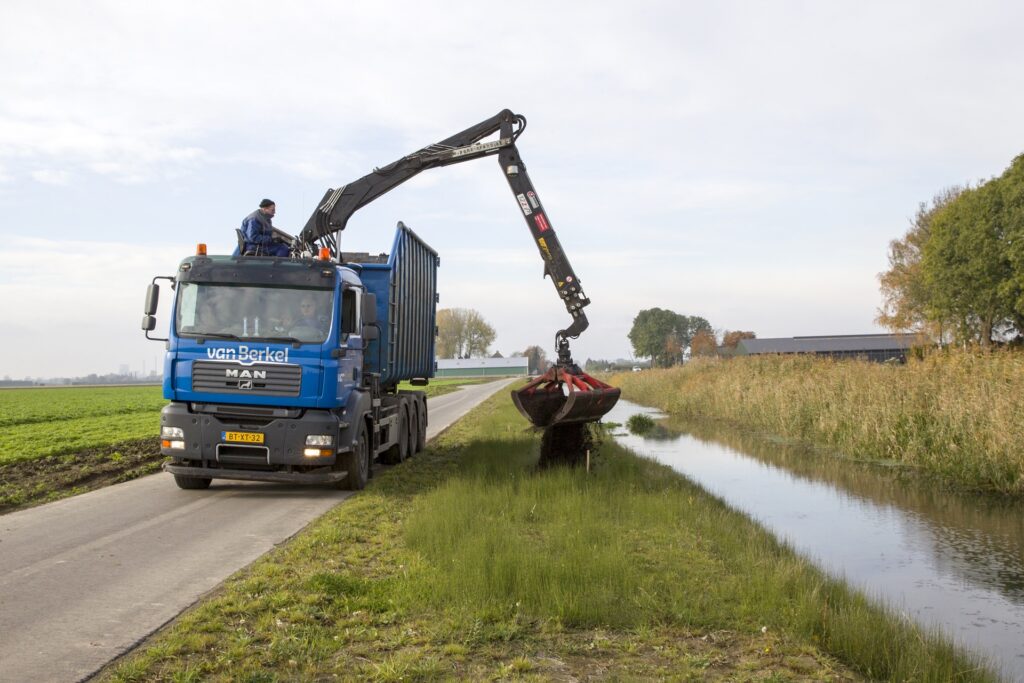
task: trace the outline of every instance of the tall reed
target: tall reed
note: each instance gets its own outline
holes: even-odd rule
[[[902,366],[804,356],[743,357],[727,360],[696,360],[678,368],[621,374],[612,381],[623,388],[625,397],[689,418],[725,420],[736,425],[832,447],[853,458],[900,461],[920,468],[958,486],[1018,495],[1024,492],[1024,447],[1019,436],[1024,432],[1024,355],[1014,352],[981,353],[960,351],[931,354]]]

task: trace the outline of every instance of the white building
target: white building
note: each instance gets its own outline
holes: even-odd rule
[[[435,377],[468,377],[491,376],[495,377],[508,376],[526,376],[528,372],[528,359],[524,356],[505,358],[436,359],[437,366]]]

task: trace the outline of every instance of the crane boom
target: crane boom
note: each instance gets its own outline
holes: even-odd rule
[[[567,339],[576,337],[589,326],[583,308],[590,304],[560,244],[526,170],[515,143],[526,127],[526,118],[506,109],[494,116],[446,139],[423,148],[337,189],[328,189],[298,237],[298,242],[310,249],[317,245],[329,248],[333,258],[338,258],[340,235],[354,212],[425,170],[490,156],[497,155],[501,169],[517,201],[544,263],[544,275],[549,276],[573,321],[568,327],[555,333],[560,363],[572,364]],[[498,139],[486,142],[480,141],[498,132]]]
[[[506,109],[494,116],[448,138],[395,161],[351,183],[336,189],[328,189],[295,242],[301,251],[314,251],[316,246],[327,248],[335,261],[340,258],[340,234],[355,211],[427,169],[497,155],[501,170],[517,202],[544,263],[544,275],[550,277],[573,322],[556,333],[555,338],[558,361],[548,371],[512,393],[513,403],[533,425],[549,430],[548,444],[574,443],[583,448],[587,423],[597,421],[613,407],[621,391],[586,374],[572,360],[568,340],[577,338],[589,325],[583,309],[590,304],[556,236],[548,216],[527,173],[515,143],[525,129],[526,118]],[[497,132],[497,140],[482,141]]]

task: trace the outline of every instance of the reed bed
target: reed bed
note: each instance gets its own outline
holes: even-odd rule
[[[1010,351],[987,353],[957,351],[937,353],[900,365],[800,356],[745,357],[723,360],[696,360],[677,368],[620,374],[613,379],[628,398],[686,418],[721,420],[742,427],[828,446],[851,458],[906,463],[957,487],[1017,495],[1024,493],[1024,447],[1019,436],[1024,432],[1024,354]]]

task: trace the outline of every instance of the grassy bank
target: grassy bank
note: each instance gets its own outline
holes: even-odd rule
[[[593,472],[535,469],[539,443],[501,394],[449,430],[426,451],[400,466],[379,472],[368,488],[321,518],[286,545],[264,557],[105,674],[107,680],[419,680],[524,678],[530,680],[726,678],[739,681],[842,680],[991,680],[991,676],[935,638],[890,617],[813,568],[752,523],[665,468],[606,443],[595,458]]]
[[[628,399],[661,408],[683,418],[724,420],[735,425],[829,446],[850,457],[904,463],[934,475],[955,486],[1014,495],[1024,494],[1024,448],[1019,437],[1024,431],[1024,355],[1014,352],[983,354],[956,352],[936,355],[903,366],[807,357],[749,357],[723,361],[696,361],[678,368],[621,374],[614,379]]]

